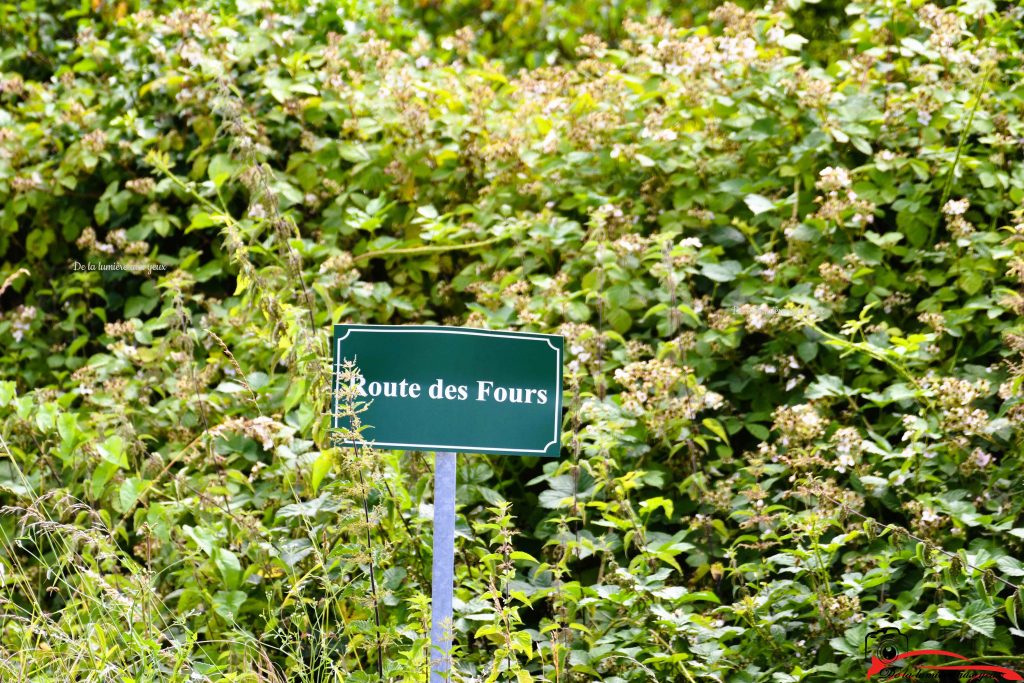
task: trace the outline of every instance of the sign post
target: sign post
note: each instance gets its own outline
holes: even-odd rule
[[[435,454],[432,582],[431,675],[431,683],[443,683],[447,679],[451,661],[450,651],[453,639],[454,548],[456,464],[455,452],[440,451]]]
[[[346,427],[337,409],[343,362],[351,359],[359,371],[358,401],[364,405],[359,420],[367,426],[365,439],[376,448],[435,451],[435,466],[432,580],[431,683],[449,680],[454,626],[453,612],[456,452],[559,457],[561,437],[563,337],[555,335],[430,326],[404,326],[343,324],[334,326],[334,429]]]

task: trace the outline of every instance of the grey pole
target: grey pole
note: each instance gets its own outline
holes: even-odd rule
[[[455,515],[456,453],[452,452],[436,452],[433,515],[432,611],[431,650],[431,683],[444,683],[450,679],[449,672],[451,665],[450,653],[453,637],[454,539]]]

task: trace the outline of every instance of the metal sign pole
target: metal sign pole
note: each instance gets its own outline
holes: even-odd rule
[[[432,607],[431,651],[431,683],[444,683],[450,679],[451,658],[450,654],[453,637],[454,543],[456,470],[456,456],[455,452],[439,451],[435,453],[435,473],[433,515]]]

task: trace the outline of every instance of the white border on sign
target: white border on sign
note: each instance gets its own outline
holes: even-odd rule
[[[546,342],[556,353],[556,374],[561,380],[561,352],[548,338],[541,336],[528,336],[522,333],[511,333],[496,331],[476,331],[457,329],[447,329],[435,327],[419,326],[378,326],[365,328],[355,327],[347,329],[345,334],[337,339],[335,352],[336,362],[334,377],[334,395],[332,399],[332,422],[333,428],[337,429],[337,397],[339,390],[339,378],[341,366],[341,342],[354,332],[399,332],[461,334],[476,336],[510,338],[522,340],[533,340]],[[549,447],[556,442],[562,406],[562,387],[558,386],[553,439],[547,443],[543,449],[512,449],[452,445],[412,444],[392,442],[372,442],[373,445],[406,447],[411,449],[436,450],[467,450],[471,452],[476,448],[486,451],[517,453],[535,453],[546,454]]]

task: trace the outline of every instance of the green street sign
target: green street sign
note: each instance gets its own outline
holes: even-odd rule
[[[354,361],[361,374],[360,399],[368,404],[360,419],[367,426],[363,438],[380,448],[559,457],[562,414],[562,363],[564,348],[562,336],[453,327],[337,324],[334,328],[333,358],[334,364],[334,428],[348,427],[337,408],[343,361]]]

